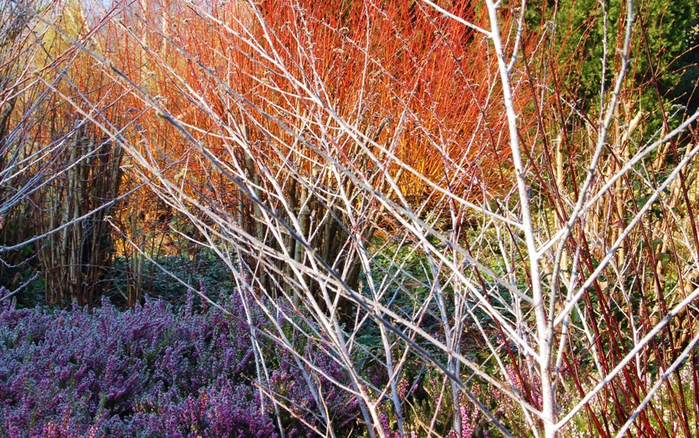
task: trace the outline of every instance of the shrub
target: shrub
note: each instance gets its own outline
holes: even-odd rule
[[[271,403],[261,401],[264,394],[256,383],[255,359],[251,349],[250,326],[238,317],[245,314],[239,300],[231,299],[220,309],[211,306],[199,312],[193,311],[193,293],[189,292],[187,304],[178,310],[163,301],[149,302],[128,311],[119,311],[104,299],[101,307],[92,311],[74,305],[71,310],[19,309],[9,300],[3,300],[0,309],[0,421],[0,437],[32,436],[276,436],[279,431]],[[280,367],[271,380],[268,391],[283,392],[293,406],[310,406],[312,398],[304,385],[296,384],[292,390],[287,389],[301,378],[295,363],[279,357]],[[298,416],[311,426],[315,423],[306,412],[299,410],[280,425],[296,433],[309,432],[308,427],[299,426]],[[328,364],[324,371],[338,379],[343,377]],[[330,407],[347,405],[336,396]],[[0,298],[5,297],[8,291],[0,287]],[[264,329],[257,318],[256,329]],[[271,348],[265,354],[273,355]]]

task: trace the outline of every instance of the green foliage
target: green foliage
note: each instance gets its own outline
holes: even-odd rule
[[[166,270],[175,275],[181,280],[195,288],[205,285],[207,289],[227,294],[234,290],[231,274],[226,264],[219,259],[208,257],[202,252],[199,256],[193,259],[177,256],[160,257],[156,261],[159,267],[153,262],[145,261],[143,271],[143,291],[148,297],[160,299],[177,304],[183,303],[188,291],[185,285],[177,281],[164,270]],[[132,276],[129,272],[130,266],[125,257],[116,257],[113,263],[109,277],[111,283],[108,294],[113,302],[121,304],[126,300],[125,293],[127,289],[127,283]]]
[[[632,56],[629,77],[632,87],[638,90],[637,95],[632,98],[645,112],[658,107],[658,92],[667,111],[671,104],[687,105],[690,111],[695,110],[697,105],[696,94],[691,100],[699,75],[699,52],[696,47],[698,40],[696,33],[699,9],[695,0],[679,0],[670,2],[663,0],[641,0],[634,5],[636,21],[632,38]],[[613,80],[621,65],[619,50],[623,45],[626,26],[626,3],[617,1],[601,3],[596,0],[562,0],[559,5],[555,21],[558,31],[557,44],[562,52],[562,61],[571,65],[571,73],[566,80],[570,93],[582,102],[583,107],[597,107],[599,99],[600,85],[603,81],[607,91],[614,86]],[[553,7],[544,9],[538,1],[528,18],[529,26],[536,24],[538,16],[546,11],[553,15]],[[651,134],[661,127],[662,118],[656,110],[656,117],[648,122],[646,132]],[[606,37],[607,53],[605,58],[604,45]],[[607,62],[603,75],[603,60]],[[605,10],[607,27],[605,32]]]

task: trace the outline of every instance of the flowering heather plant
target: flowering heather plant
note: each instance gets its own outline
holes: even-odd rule
[[[297,418],[313,425],[311,396],[307,387],[301,384],[300,371],[294,363],[279,357],[280,368],[274,375],[267,391],[286,394],[290,405],[306,407],[277,423],[273,406],[256,387],[255,359],[251,349],[250,327],[238,317],[244,314],[239,299],[231,299],[222,306],[230,313],[211,307],[198,313],[192,309],[193,294],[189,293],[188,303],[179,312],[163,301],[149,302],[128,311],[120,311],[105,300],[100,308],[91,311],[75,306],[71,310],[17,309],[11,299],[0,302],[0,437],[47,436],[51,437],[94,436],[260,436],[269,437],[278,436],[280,424],[289,435],[309,433]],[[354,409],[337,395],[328,408],[341,407],[346,410],[338,418],[357,416],[347,410]],[[338,380],[343,377],[330,364],[315,360],[319,367]],[[258,315],[254,322],[258,329],[265,330]],[[7,295],[7,290],[0,287],[0,300]],[[290,391],[289,383],[300,382]],[[274,348],[268,348],[265,354],[273,354]]]

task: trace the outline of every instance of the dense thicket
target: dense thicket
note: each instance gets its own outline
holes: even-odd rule
[[[177,302],[176,293],[214,280],[224,294],[242,296],[233,314],[249,332],[250,365],[264,419],[261,430],[290,435],[293,418],[327,436],[361,433],[368,436],[504,434],[544,436],[584,434],[696,435],[699,431],[697,381],[699,234],[696,222],[697,182],[697,7],[691,0],[478,2],[282,1],[185,2],[162,0],[122,3],[25,0],[1,3],[0,48],[0,283],[13,290],[2,303],[95,306],[106,296],[127,308],[143,302],[149,293]],[[78,427],[103,430],[97,393],[90,389]],[[295,384],[307,390],[299,401],[277,385],[281,356],[295,369]],[[73,308],[88,329],[74,337],[88,342],[97,317]],[[45,346],[32,340],[7,347],[8,355]],[[64,412],[57,407],[44,415],[53,425]],[[174,327],[193,316],[185,313],[162,324]],[[223,391],[211,378],[196,390]],[[357,400],[352,409],[337,408],[348,399]],[[31,318],[64,318],[33,311]],[[121,400],[136,413],[134,396]],[[12,333],[21,338],[29,323]]]

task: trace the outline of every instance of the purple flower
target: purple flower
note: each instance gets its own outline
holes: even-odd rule
[[[237,293],[224,305],[230,315],[207,305],[195,311],[191,296],[180,313],[164,302],[150,302],[122,312],[103,299],[101,307],[92,311],[75,306],[69,310],[16,309],[9,299],[0,305],[0,429],[8,436],[94,437],[111,436],[155,436],[182,437],[255,436],[270,438],[278,435],[278,421],[272,404],[267,399],[263,405],[259,394],[273,393],[285,396],[292,412],[281,412],[281,425],[289,435],[301,436],[311,432],[298,418],[315,427],[323,427],[318,411],[327,407],[338,423],[347,423],[358,416],[358,407],[344,391],[337,390],[331,381],[308,369],[322,388],[323,403],[318,406],[304,380],[302,371],[290,355],[282,352],[270,341],[263,345],[266,363],[278,363],[269,387],[259,391],[250,331]],[[313,345],[307,345],[304,354],[326,374],[339,381],[345,381],[342,368]],[[255,328],[264,330],[264,316],[253,314]],[[7,292],[0,287],[0,298]]]

